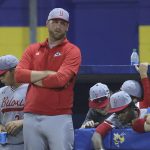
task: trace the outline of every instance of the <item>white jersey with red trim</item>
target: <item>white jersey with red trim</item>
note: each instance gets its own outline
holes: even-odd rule
[[[115,113],[112,114],[112,115],[105,120],[106,125],[107,123],[108,122],[112,128],[126,128],[131,127],[131,124],[122,124],[118,118],[117,114]]]
[[[144,118],[145,116],[145,115],[149,114],[149,108],[142,108],[144,109],[140,109],[140,114],[139,118]]]
[[[105,123],[107,123],[107,122],[110,123],[111,127],[114,128],[124,128],[131,127],[131,124],[125,124],[123,125],[118,118],[117,114],[115,113],[112,114],[112,115],[105,120]],[[139,119],[140,118],[144,118],[146,114],[148,114],[150,112],[150,108],[145,108],[143,109],[137,109]]]
[[[10,121],[18,120],[23,119],[23,111],[25,100],[27,90],[28,86],[28,84],[23,84],[18,87],[19,88],[14,89],[10,86],[5,86],[1,88],[0,89],[0,120],[0,124],[4,125]],[[8,135],[8,143],[12,144],[16,144],[23,143],[23,137],[22,130],[20,133],[15,136]]]

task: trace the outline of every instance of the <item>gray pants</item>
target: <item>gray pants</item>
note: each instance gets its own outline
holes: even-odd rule
[[[23,128],[24,142],[24,150],[71,150],[73,149],[74,139],[74,133],[72,120],[72,116],[70,115],[60,115],[54,116],[38,115],[29,113],[25,113],[24,116]]]

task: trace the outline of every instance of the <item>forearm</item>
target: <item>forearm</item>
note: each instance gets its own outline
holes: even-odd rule
[[[74,73],[72,72],[66,73],[68,74],[64,73],[58,72],[56,74],[50,75],[42,80],[42,83],[43,87],[50,88],[61,88],[67,86],[65,85],[69,85],[70,80],[73,79],[74,75]]]
[[[145,133],[146,132],[150,132],[150,124],[147,124],[145,121],[144,128]]]
[[[142,63],[139,65],[139,68],[137,68],[138,73],[139,72],[141,79],[147,78],[148,76],[147,72],[148,70],[148,65],[150,65],[146,62]]]
[[[5,126],[1,124],[0,125],[0,132],[6,131]]]
[[[92,141],[94,148],[94,150],[104,150],[103,144],[102,141],[102,137],[99,133],[95,132],[94,133],[92,137]]]
[[[145,132],[150,132],[150,114],[148,114],[145,116],[145,120],[144,127]]]
[[[16,68],[15,71],[15,77],[14,75],[16,82],[21,83],[31,83],[30,78],[31,71],[26,69],[24,69]]]
[[[150,107],[150,99],[149,101],[150,93],[150,82],[148,78],[145,78],[141,80],[144,91],[143,93],[144,93],[143,97],[143,101],[141,101],[142,104],[147,107]]]
[[[41,80],[50,75],[56,74],[56,72],[52,71],[31,71],[31,83],[34,83],[39,81],[40,80]]]
[[[55,74],[57,72],[46,70],[48,71],[37,71],[25,69],[17,68],[15,71],[15,78],[17,82],[22,83],[34,83],[39,81],[43,79],[49,75]]]

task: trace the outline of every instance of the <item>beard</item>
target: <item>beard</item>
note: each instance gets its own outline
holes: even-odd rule
[[[130,109],[129,111],[128,109],[128,114],[122,118],[121,116],[119,119],[122,124],[128,124],[132,122],[132,119],[133,121],[136,117],[135,111]]]
[[[49,31],[50,37],[55,41],[61,40],[62,39],[66,36],[66,32],[56,31]]]

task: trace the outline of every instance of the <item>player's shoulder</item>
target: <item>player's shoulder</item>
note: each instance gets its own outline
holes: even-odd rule
[[[68,43],[64,46],[64,50],[66,50],[63,52],[67,55],[69,55],[75,57],[79,57],[80,59],[81,55],[81,52],[79,48],[79,47],[74,44],[70,42],[66,42]]]
[[[116,120],[117,116],[116,117],[116,113],[114,113],[112,114],[105,120],[111,122],[115,120]]]
[[[30,85],[27,83],[22,84],[20,87],[25,88],[26,88]]]
[[[62,45],[65,50],[74,51],[80,51],[80,48],[75,44],[70,41],[66,38],[63,43]]]
[[[41,45],[41,44],[37,42],[38,43],[33,43],[28,46],[27,49],[28,50],[36,51],[40,49]]]
[[[20,90],[24,90],[25,89],[26,90],[28,88],[29,84],[21,84],[18,89]]]
[[[39,43],[35,43],[31,44],[28,46],[35,49],[36,48],[37,49],[41,47],[41,44]]]
[[[28,84],[24,84],[20,85],[15,91],[15,94],[19,93],[20,94],[24,97],[26,94],[28,88]]]
[[[76,45],[69,41],[68,42],[67,44],[69,45],[67,45],[69,48],[70,49],[78,51],[80,51],[80,48]]]
[[[4,92],[9,89],[10,89],[10,86],[4,86],[0,88],[0,94]]]

